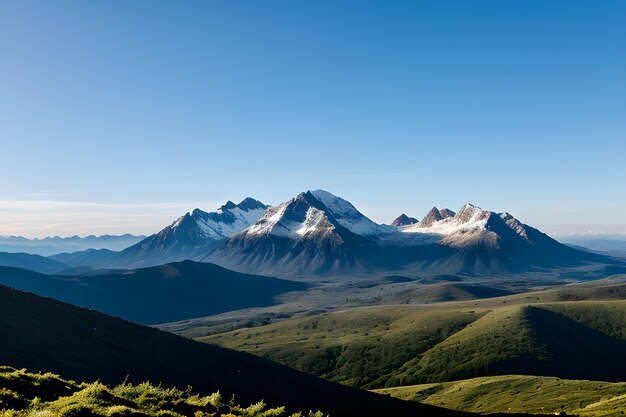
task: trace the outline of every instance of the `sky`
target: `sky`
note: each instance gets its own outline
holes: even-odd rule
[[[226,201],[252,196],[268,204],[278,204],[305,190],[322,188],[347,199],[376,222],[389,222],[402,212],[419,218],[433,206],[457,209],[468,201],[489,210],[508,212],[550,234],[626,234],[626,2],[621,0],[365,1],[83,1],[7,0],[0,3],[0,233],[30,236],[117,233],[153,233],[196,206],[211,211]]]

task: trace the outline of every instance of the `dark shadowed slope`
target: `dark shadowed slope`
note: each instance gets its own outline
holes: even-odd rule
[[[238,402],[249,404],[263,399],[270,405],[285,405],[292,410],[320,409],[334,417],[349,416],[454,416],[463,414],[425,405],[400,401],[328,382],[255,356],[197,342],[152,328],[145,327],[59,302],[0,286],[0,363],[33,371],[49,371],[78,380],[100,380],[105,383],[118,384],[128,376],[130,382],[150,381],[170,386],[184,387],[191,385],[200,393],[209,393],[220,390],[226,399],[236,392]]]
[[[23,268],[42,273],[53,273],[68,268],[68,266],[60,262],[42,256],[23,253],[14,253],[0,252],[0,267],[8,267]]]
[[[136,322],[147,324],[156,324],[216,314],[223,312],[247,307],[272,305],[274,297],[286,292],[306,289],[306,284],[268,277],[237,273],[212,264],[186,261],[154,267],[99,275],[69,276],[50,276],[13,268],[0,268],[0,284],[65,301],[75,305],[87,307]]]

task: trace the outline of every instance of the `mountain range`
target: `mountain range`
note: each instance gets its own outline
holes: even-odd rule
[[[119,251],[142,240],[146,237],[127,234],[121,235],[105,235],[97,236],[91,235],[83,237],[79,236],[71,236],[67,237],[51,236],[39,239],[39,238],[30,239],[20,236],[0,236],[0,252],[7,252],[14,253],[21,252],[45,256],[56,255],[54,254],[82,251],[90,249],[106,249],[114,251]]]
[[[614,263],[615,259],[563,245],[537,229],[523,223],[508,213],[498,213],[467,204],[456,212],[446,208],[433,207],[421,220],[402,214],[390,225],[379,224],[368,218],[348,201],[323,190],[302,192],[288,201],[273,207],[268,206],[252,198],[246,198],[238,204],[229,201],[213,213],[197,209],[182,216],[162,230],[119,252],[105,250],[55,255],[52,259],[72,267],[113,268],[126,269],[160,265],[165,263],[190,260],[214,263],[241,272],[288,276],[328,275],[349,273],[366,274],[392,271],[419,274],[429,273],[436,274],[448,273],[478,275],[501,273],[538,271],[553,268],[581,266],[591,262]]]

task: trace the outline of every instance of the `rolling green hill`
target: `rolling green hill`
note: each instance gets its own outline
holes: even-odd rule
[[[147,381],[169,387],[191,387],[201,395],[208,395],[219,390],[226,399],[236,394],[239,404],[253,404],[264,399],[270,407],[286,406],[288,412],[320,410],[335,417],[360,415],[365,417],[385,415],[404,416],[424,415],[443,416],[459,415],[454,412],[425,405],[397,400],[325,381],[259,357],[197,342],[149,327],[138,325],[93,311],[76,307],[54,300],[0,286],[0,364],[32,371],[52,372],[77,381],[100,381],[105,384],[116,385],[124,381],[135,384]]]
[[[468,302],[438,306],[392,306],[360,309],[288,320],[256,328],[246,329],[204,337],[199,340],[254,353],[327,379],[358,387],[374,388],[430,382],[437,382],[489,375],[520,374],[555,376],[574,379],[623,380],[626,368],[626,301],[577,301],[528,304],[529,296],[518,295],[483,301],[485,305],[499,305],[499,308],[486,308],[479,302],[469,310]]]
[[[385,386],[388,379],[407,362],[433,347],[478,318],[485,313],[472,310],[454,310],[432,311],[407,307],[387,307],[360,309],[332,314],[326,314],[288,320],[261,327],[246,329],[200,338],[198,340],[248,352],[275,360],[303,371],[331,380],[358,387],[368,387]]]
[[[428,382],[461,379],[478,376],[517,373],[523,374],[556,376],[580,379],[622,380],[626,374],[626,341],[584,324],[596,322],[602,317],[613,320],[605,327],[609,329],[625,327],[626,301],[606,303],[577,303],[573,305],[549,304],[534,306],[518,306],[502,308],[489,313],[415,359],[406,363],[388,383],[392,385],[404,385],[416,382]],[[568,317],[559,313],[563,309],[577,312],[579,317]],[[616,312],[612,317],[602,313],[606,309]]]
[[[561,412],[583,416],[613,416],[626,414],[626,383],[612,383],[582,380],[571,380],[547,377],[507,375],[505,376],[483,377],[443,383],[436,383],[380,389],[375,391],[406,400],[413,400],[460,410],[484,413],[500,412],[523,413],[527,412],[532,414],[543,413],[557,414]]]

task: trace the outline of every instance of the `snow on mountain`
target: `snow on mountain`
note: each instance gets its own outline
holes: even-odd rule
[[[208,255],[204,260],[237,270],[276,274],[316,274],[344,270],[358,271],[368,268],[365,253],[375,245],[372,236],[366,237],[352,231],[349,227],[360,232],[376,230],[377,225],[357,211],[351,204],[328,193],[319,191],[313,192],[308,191],[300,194],[290,200],[275,207],[269,208],[255,224],[232,236],[214,252]]]
[[[350,203],[325,191],[317,190],[303,193],[284,203],[270,209],[254,224],[229,238],[202,260],[240,271],[286,276],[361,273],[400,270],[415,273],[448,273],[487,274],[531,270],[538,267],[548,268],[558,266],[577,265],[591,259],[588,255],[560,244],[541,232],[520,222],[508,213],[494,213],[468,203],[456,213],[450,210],[433,208],[420,222],[397,227],[378,225],[362,214]]]
[[[120,252],[114,259],[108,261],[107,267],[124,268],[131,268],[152,266],[170,262],[176,262],[188,259],[193,260],[199,260],[215,249],[226,239],[253,224],[262,216],[268,206],[252,198],[247,198],[237,205],[230,201],[213,212],[207,212],[197,209],[180,217],[169,226]]]
[[[321,235],[332,233],[335,229],[335,225],[330,219],[331,214],[326,212],[324,207],[311,192],[302,193],[290,200],[275,207],[269,208],[265,213],[257,222],[241,232],[240,235],[248,238],[258,236],[271,235],[281,237],[287,237],[292,239],[311,238]]]
[[[247,198],[237,205],[229,201],[214,212],[205,212],[199,209],[195,209],[192,213],[188,213],[175,221],[170,227],[173,232],[182,225],[185,224],[185,220],[191,219],[202,235],[207,238],[216,239],[223,239],[229,237],[255,223],[263,214],[268,206],[258,201],[251,198]]]
[[[320,189],[309,192],[325,205],[328,210],[337,221],[341,225],[356,234],[366,236],[390,232],[390,227],[378,224],[369,219],[359,211],[349,202],[326,191]]]
[[[480,242],[493,246],[497,245],[500,238],[497,232],[491,229],[489,222],[501,220],[513,231],[522,238],[529,242],[524,225],[508,213],[497,214],[468,203],[461,208],[457,214],[452,215],[450,210],[444,214],[435,207],[419,223],[399,228],[403,233],[416,233],[441,236],[439,243],[455,246],[461,246],[473,243]]]

